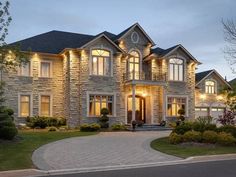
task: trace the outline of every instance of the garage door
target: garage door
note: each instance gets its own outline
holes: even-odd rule
[[[218,116],[223,116],[224,110],[224,108],[212,108],[211,111],[211,116],[216,119],[220,117]]]
[[[203,108],[197,107],[199,108],[195,108],[195,118],[201,117],[205,117],[208,116],[208,108]]]

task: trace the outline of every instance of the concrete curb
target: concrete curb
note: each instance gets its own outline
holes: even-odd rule
[[[184,164],[194,163],[207,162],[216,161],[231,160],[236,159],[236,154],[223,154],[221,155],[197,156],[191,157],[181,160],[169,161],[154,163],[136,164],[128,165],[108,166],[95,167],[87,168],[64,169],[56,170],[51,170],[47,171],[35,169],[16,170],[10,171],[6,171],[0,172],[0,177],[15,177],[28,176],[28,177],[32,176],[37,177],[37,176],[52,175],[61,175],[66,174],[83,173],[92,172],[105,171],[118,170],[131,169],[148,167],[163,166],[171,165]]]

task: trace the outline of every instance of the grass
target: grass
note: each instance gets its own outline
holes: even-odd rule
[[[30,168],[34,168],[34,167],[31,160],[31,156],[34,150],[43,145],[48,143],[66,138],[73,137],[82,136],[93,135],[97,133],[91,132],[67,131],[63,132],[44,132],[20,131],[19,134],[20,140],[15,141],[11,142],[12,141],[6,141],[0,142],[0,171],[9,170],[23,169]]]
[[[167,154],[172,155],[183,158],[186,158],[192,156],[208,155],[225,154],[236,153],[236,147],[234,146],[218,146],[220,145],[212,146],[205,146],[201,147],[197,146],[192,146],[174,145],[169,143],[168,138],[169,137],[163,137],[165,138],[160,138],[155,140],[151,142],[151,147],[154,149]]]

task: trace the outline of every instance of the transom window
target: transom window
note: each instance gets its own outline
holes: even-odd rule
[[[102,75],[106,76],[110,75],[111,69],[111,55],[109,51],[100,49],[95,49],[97,50],[92,50],[92,74],[95,75]]]
[[[205,92],[208,94],[214,94],[215,92],[215,82],[213,81],[207,80],[209,81],[205,81]]]
[[[100,113],[102,108],[107,108],[109,111],[109,115],[113,115],[113,96],[107,95],[90,95],[89,98],[89,115],[92,116],[99,116],[102,114]]]
[[[30,76],[30,63],[28,62],[29,63],[22,64],[19,68],[19,75],[22,76]]]
[[[178,112],[180,109],[184,109],[186,114],[186,98],[176,97],[168,97],[167,106],[167,116],[179,116]]]
[[[22,117],[25,117],[30,116],[30,95],[21,95],[20,98],[20,115],[18,116]]]
[[[131,56],[128,61],[128,68],[129,76],[130,78],[128,79],[140,79],[140,56],[138,52],[134,50],[135,51],[131,51],[130,54]]]
[[[41,116],[50,116],[51,115],[50,106],[51,105],[50,96],[48,95],[42,95],[41,98],[41,104],[40,102],[41,106],[41,111],[40,109]]]
[[[183,60],[175,58],[174,59],[170,59],[169,62],[169,80],[176,81],[184,81],[184,64]]]

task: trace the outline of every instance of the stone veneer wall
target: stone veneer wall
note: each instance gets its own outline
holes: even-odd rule
[[[18,94],[32,94],[32,115],[39,115],[39,94],[52,94],[52,104],[53,116],[58,116],[65,117],[64,110],[64,104],[63,97],[64,93],[63,86],[63,63],[61,58],[35,54],[31,58],[31,77],[18,76],[17,71],[12,71],[8,73],[3,73],[3,78],[6,83],[5,92],[6,101],[6,105],[11,107],[15,111],[14,116],[17,122],[23,122],[26,120],[23,118],[18,118]],[[39,65],[41,60],[52,61],[52,78],[43,78],[39,77]]]

